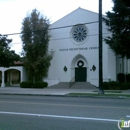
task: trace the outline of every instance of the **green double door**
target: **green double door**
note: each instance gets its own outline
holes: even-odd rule
[[[76,67],[75,70],[75,82],[86,82],[87,74],[87,68],[85,67]]]

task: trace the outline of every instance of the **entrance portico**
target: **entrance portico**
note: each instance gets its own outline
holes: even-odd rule
[[[88,82],[88,78],[89,76],[88,71],[87,71],[89,67],[88,68],[88,63],[86,59],[83,55],[79,54],[73,58],[71,65],[71,80],[72,78],[75,79],[75,82]]]
[[[14,66],[12,67],[7,68],[1,67],[0,68],[1,72],[0,73],[1,87],[4,87],[8,84],[10,87],[12,84],[13,83],[19,83],[23,81],[24,80],[25,80],[24,76],[25,74],[23,72],[24,69],[23,66]]]

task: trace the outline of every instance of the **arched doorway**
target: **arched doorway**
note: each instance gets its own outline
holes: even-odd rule
[[[21,76],[21,72],[19,70],[15,69],[9,69],[5,71],[4,74],[4,78],[5,82],[4,80],[6,86],[18,85],[19,87]]]
[[[87,82],[87,78],[88,74],[87,70],[88,68],[88,63],[85,57],[79,54],[78,56],[77,54],[77,56],[73,58],[71,65],[71,77],[75,79],[75,82]]]
[[[87,68],[85,67],[75,67],[75,82],[86,82],[87,78]]]

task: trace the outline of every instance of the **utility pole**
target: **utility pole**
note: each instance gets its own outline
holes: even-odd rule
[[[102,60],[102,0],[99,0],[99,94],[104,94],[103,85],[102,86],[103,82],[103,71],[102,67],[103,69]]]

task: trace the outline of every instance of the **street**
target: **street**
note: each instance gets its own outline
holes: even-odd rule
[[[118,125],[117,127],[118,121],[119,119],[123,118],[126,120],[130,120],[130,106],[129,99],[121,99],[95,98],[85,97],[87,98],[80,97],[76,97],[44,96],[34,96],[14,95],[0,95],[0,130],[118,130]]]

